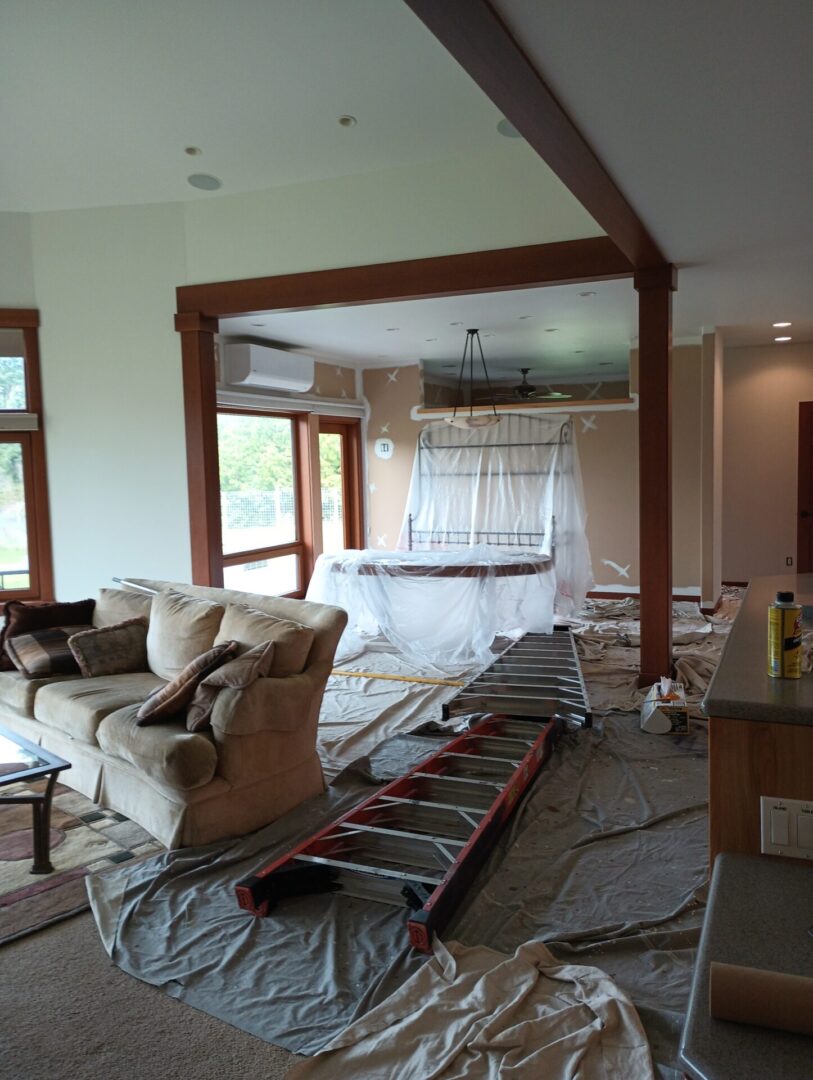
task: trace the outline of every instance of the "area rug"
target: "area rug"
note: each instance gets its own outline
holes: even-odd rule
[[[87,874],[100,872],[164,851],[163,846],[139,826],[120,814],[97,806],[85,797],[63,785],[57,784],[53,795],[50,838],[50,855],[54,870],[50,875],[30,874],[33,854],[32,810],[29,804],[0,805],[0,945],[89,908],[84,879]],[[27,785],[21,783],[2,788],[3,795],[44,790],[46,780]]]

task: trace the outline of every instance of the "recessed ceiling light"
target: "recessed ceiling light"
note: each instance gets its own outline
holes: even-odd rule
[[[608,361],[606,362],[601,362],[600,361],[599,366],[612,366],[612,362]]]
[[[583,354],[585,350],[581,349],[579,350],[574,350],[574,354],[578,355],[579,354]]]
[[[497,124],[496,127],[497,131],[503,136],[507,138],[522,138],[521,134],[510,121],[503,117]]]
[[[788,321],[784,321],[780,322],[776,322],[771,325],[775,328],[785,328],[789,327],[793,324]]]
[[[396,327],[388,327],[390,328],[386,328],[387,332],[395,332],[399,331],[400,328]]]
[[[557,332],[559,328],[552,327],[550,328],[546,328],[544,331],[548,333]]]
[[[580,297],[588,298],[596,295],[596,292],[588,290],[589,291],[583,291],[579,293]]]
[[[265,325],[264,322],[259,321],[258,321],[251,322],[251,325],[257,327],[261,327]]]
[[[535,316],[531,315],[524,315],[518,317],[518,320],[524,320],[531,319]]]
[[[429,338],[424,340],[427,342],[433,342],[437,341],[437,338]]]
[[[198,147],[194,146],[187,146],[184,151],[187,155],[192,156],[200,156],[202,153],[202,149]]]
[[[338,117],[338,124],[346,129],[357,125],[358,122],[355,116],[348,114],[344,114]]]
[[[784,343],[789,342],[793,339],[789,336],[779,336],[774,338],[775,342]]]
[[[222,187],[222,181],[213,175],[207,174],[192,174],[187,179],[189,184],[198,189],[209,191],[213,191]]]
[[[453,322],[448,325],[452,326],[459,326],[463,325],[463,323],[458,321],[459,322]]]

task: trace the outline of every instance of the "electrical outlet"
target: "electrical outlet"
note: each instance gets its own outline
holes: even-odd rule
[[[786,566],[792,566],[793,564],[793,558],[791,557],[786,557]]]
[[[761,852],[795,858],[813,860],[813,801],[786,799],[775,797],[760,796],[761,837]]]

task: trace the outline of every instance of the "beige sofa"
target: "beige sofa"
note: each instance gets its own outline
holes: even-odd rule
[[[146,696],[166,682],[153,671],[86,678],[72,675],[30,680],[18,672],[0,672],[0,722],[71,762],[72,768],[61,773],[59,780],[104,806],[125,814],[170,848],[198,845],[254,831],[325,788],[316,746],[317,726],[322,698],[336,648],[348,617],[342,609],[309,602],[161,581],[132,578],[123,590],[132,597],[139,588],[159,592],[169,589],[227,607],[231,602],[312,628],[313,638],[301,673],[279,677],[261,678],[243,689],[220,689],[211,715],[211,729],[192,734],[177,720],[138,727],[135,715]],[[98,626],[112,621],[97,601]],[[108,606],[115,593],[105,589]]]

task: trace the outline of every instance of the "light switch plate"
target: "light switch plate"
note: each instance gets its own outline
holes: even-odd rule
[[[785,799],[778,797],[760,796],[761,848],[762,853],[809,860],[813,861],[813,800],[803,800]],[[786,814],[788,843],[774,844],[773,839],[784,824]]]

